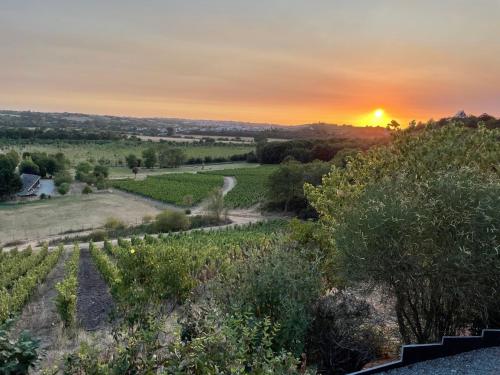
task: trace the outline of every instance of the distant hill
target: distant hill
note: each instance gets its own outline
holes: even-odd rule
[[[384,138],[388,136],[387,129],[380,127],[358,127],[347,125],[340,125],[320,123],[290,126],[266,123],[254,123],[234,121],[202,120],[171,118],[141,118],[98,115],[75,113],[64,113],[0,110],[0,127],[15,128],[44,128],[76,130],[81,130],[87,132],[103,132],[119,134],[130,134],[154,136],[159,136],[174,133],[178,134],[260,137],[289,139],[306,138],[363,138],[361,139]]]

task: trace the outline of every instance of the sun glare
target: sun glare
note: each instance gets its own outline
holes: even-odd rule
[[[384,114],[384,110],[382,109],[376,109],[374,113],[375,118],[380,119],[382,118]]]

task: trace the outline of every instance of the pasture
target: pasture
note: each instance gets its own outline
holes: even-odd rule
[[[147,215],[155,215],[161,212],[160,208],[140,197],[127,196],[117,193],[95,193],[87,196],[79,195],[74,195],[46,200],[40,200],[17,204],[0,204],[0,226],[1,230],[0,245],[15,241],[44,239],[50,236],[67,232],[85,230],[102,227],[109,217],[117,218],[128,224],[136,224],[141,222],[143,217]]]

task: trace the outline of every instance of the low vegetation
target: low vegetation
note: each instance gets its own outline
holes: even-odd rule
[[[37,255],[30,255],[28,256],[40,257],[41,261],[28,270],[25,274],[18,274],[18,277],[13,280],[8,288],[2,287],[0,290],[0,322],[4,322],[8,318],[19,312],[35,290],[38,284],[43,281],[48,274],[56,264],[63,249],[62,246],[57,249],[49,253],[45,246]],[[15,263],[11,263],[10,269],[17,267]]]
[[[203,174],[225,176],[231,176],[235,177],[237,183],[234,189],[229,192],[225,197],[225,201],[226,207],[233,208],[246,208],[254,206],[264,201],[266,197],[267,182],[270,175],[276,170],[276,166],[261,166],[254,168],[250,168],[228,169],[217,171],[204,172]]]
[[[78,282],[78,275],[80,252],[78,245],[75,245],[71,256],[67,261],[65,267],[65,276],[63,280],[56,284],[57,295],[55,299],[57,310],[65,327],[70,327],[75,325]]]
[[[222,176],[213,175],[182,173],[171,174],[158,176],[149,176],[143,180],[119,180],[113,181],[112,186],[116,188],[164,202],[182,206],[185,201],[185,197],[189,195],[192,196],[192,204],[198,203],[209,195],[212,190],[216,188],[221,188],[223,184],[223,180]]]

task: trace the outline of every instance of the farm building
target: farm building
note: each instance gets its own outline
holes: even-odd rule
[[[35,195],[36,192],[40,185],[40,176],[31,174],[21,174],[20,179],[21,177],[22,185],[22,190],[16,194],[19,196],[28,196]]]

